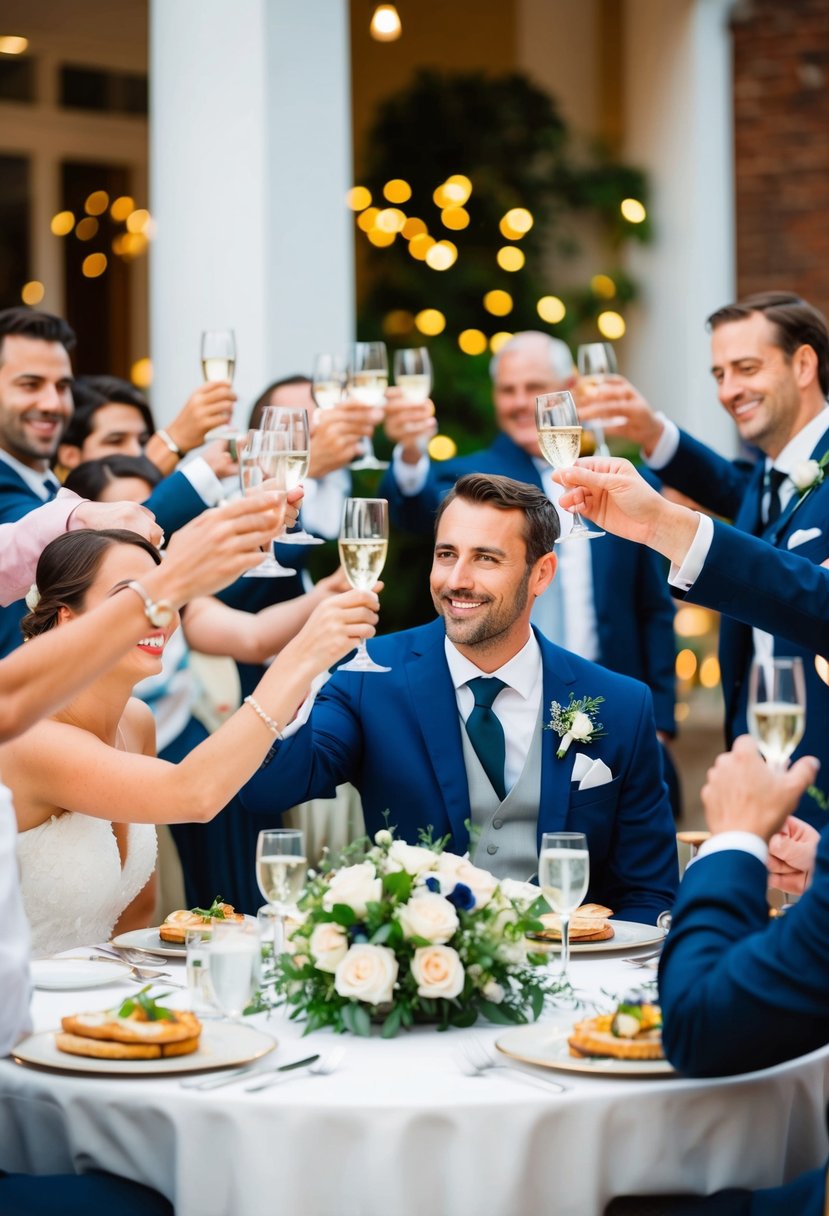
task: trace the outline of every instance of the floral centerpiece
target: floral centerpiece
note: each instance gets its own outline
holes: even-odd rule
[[[289,951],[275,959],[274,984],[277,1003],[288,1007],[291,1017],[306,1020],[306,1034],[323,1026],[368,1036],[373,1021],[381,1021],[383,1038],[421,1021],[436,1022],[440,1029],[471,1026],[480,1016],[504,1025],[538,1018],[547,995],[568,989],[545,969],[546,955],[529,952],[526,934],[543,928],[533,913],[539,892],[527,884],[498,879],[424,836],[419,846],[409,845],[382,829],[371,842],[366,838],[345,851],[342,865],[312,876],[299,904],[303,919],[289,934]]]

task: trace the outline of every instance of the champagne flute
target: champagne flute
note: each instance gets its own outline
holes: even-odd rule
[[[242,494],[251,495],[261,491],[266,481],[276,483],[265,488],[284,497],[288,490],[287,477],[288,435],[283,432],[263,431],[258,429],[249,431],[246,438],[239,448],[238,459]],[[242,577],[284,577],[297,574],[294,569],[283,567],[273,555],[273,542],[271,542],[268,553],[258,565],[247,571]]]
[[[234,330],[204,330],[201,335],[201,364],[204,380],[208,382],[222,380],[233,381],[236,358],[236,347]],[[205,441],[238,439],[239,429],[230,424],[222,426],[216,427],[207,432],[204,437]]]
[[[571,913],[581,904],[589,886],[589,855],[586,836],[582,833],[568,832],[548,832],[542,834],[538,873],[540,887],[546,901],[559,916],[561,924],[562,944],[560,978],[567,979],[569,960],[569,925]]]
[[[289,491],[299,485],[307,475],[310,457],[310,427],[307,409],[300,407],[290,407],[268,406],[263,409],[259,428],[264,431],[284,432],[288,437],[288,451],[286,455],[286,487]],[[279,538],[279,544],[294,544],[311,545],[324,544],[323,540],[300,528],[294,532],[284,532]]]
[[[614,346],[610,343],[595,342],[579,345],[577,352],[577,363],[580,376],[580,387],[588,397],[604,383],[608,376],[617,374],[617,362]],[[586,424],[594,433],[597,451],[600,456],[607,456],[611,454],[605,440],[604,429],[609,426],[618,425],[626,420],[622,415],[614,417],[595,419]]]
[[[214,1002],[225,1016],[232,1020],[238,1020],[251,1001],[259,986],[261,970],[261,946],[258,925],[250,922],[223,923],[218,920],[214,926],[209,946],[209,965],[210,983]]]
[[[352,343],[349,351],[346,392],[347,397],[356,403],[381,407],[385,407],[385,395],[388,384],[388,358],[385,343],[380,341]],[[375,456],[372,440],[370,436],[363,441],[363,455],[349,466],[353,470],[383,470],[388,468],[388,462],[380,461]]]
[[[574,464],[579,454],[582,428],[579,423],[575,403],[570,392],[563,391],[536,396],[536,419],[539,443],[542,455],[554,469],[566,468]],[[558,538],[556,544],[575,539],[591,540],[606,535],[603,531],[587,529],[579,513],[573,511],[573,526],[567,534]]]
[[[295,906],[301,894],[307,870],[303,832],[298,829],[268,829],[259,832],[256,851],[256,871],[258,885],[263,896],[268,902],[274,922],[274,958],[284,950],[284,927],[285,917]]]
[[[805,730],[806,697],[803,665],[800,657],[755,658],[750,669],[748,700],[748,729],[770,767],[776,772],[784,771]]]
[[[386,499],[347,498],[344,503],[342,524],[339,542],[340,559],[349,582],[354,589],[370,590],[379,578],[386,560],[388,543],[388,504]],[[361,638],[354,658],[339,667],[338,671],[375,672],[388,672],[390,668],[376,664],[369,656],[365,640]]]
[[[312,394],[317,407],[324,410],[335,407],[342,400],[346,381],[346,364],[341,356],[329,353],[322,353],[315,356],[312,377]]]
[[[395,352],[393,362],[395,386],[400,389],[407,404],[421,404],[430,398],[432,387],[432,370],[430,357],[427,347],[397,349]],[[428,448],[429,436],[421,436],[418,440],[418,446],[424,454]]]

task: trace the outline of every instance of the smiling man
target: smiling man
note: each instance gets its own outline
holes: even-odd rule
[[[608,905],[622,918],[652,923],[673,901],[677,880],[675,839],[653,720],[652,698],[646,686],[586,661],[545,640],[530,624],[531,607],[556,576],[556,557],[551,551],[559,529],[556,510],[540,489],[502,477],[473,474],[463,477],[442,502],[437,520],[430,588],[438,618],[428,625],[374,640],[371,655],[391,670],[384,675],[335,672],[316,699],[308,722],[276,745],[265,765],[240,794],[248,810],[269,815],[312,797],[329,796],[336,785],[348,780],[360,790],[369,834],[389,823],[403,839],[416,844],[420,830],[431,827],[435,838],[450,836],[450,849],[462,854],[470,847],[469,823],[473,824],[473,861],[500,877],[526,879],[535,874],[542,831],[579,830],[588,836],[591,859],[590,900]],[[563,741],[551,724],[555,703],[572,715],[571,701],[581,701],[592,726],[559,756]]]

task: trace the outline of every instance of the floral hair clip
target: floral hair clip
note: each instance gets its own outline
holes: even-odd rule
[[[35,611],[41,599],[41,595],[36,583],[32,583],[24,599],[29,611]]]

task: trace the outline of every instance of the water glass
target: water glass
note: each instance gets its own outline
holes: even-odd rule
[[[190,1010],[200,1018],[215,1018],[220,1015],[214,1003],[210,977],[209,957],[210,929],[202,928],[188,929],[185,935],[186,959],[186,981]]]

